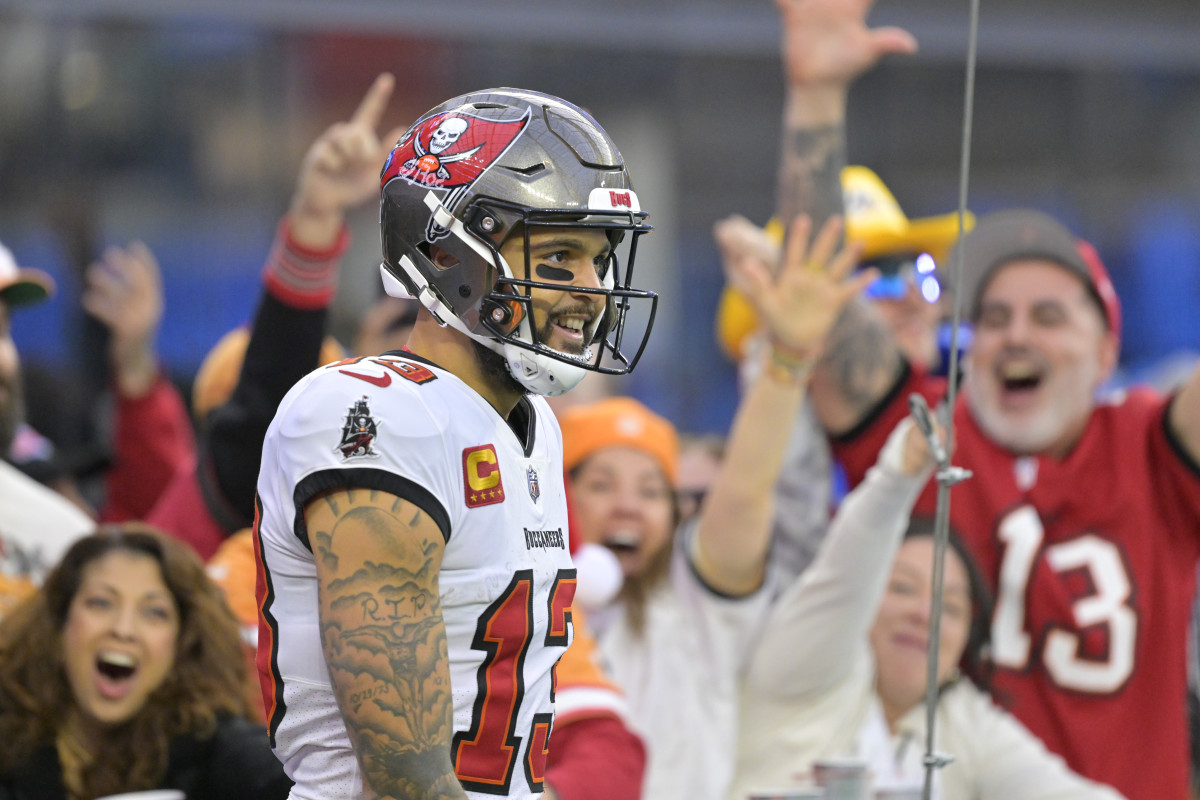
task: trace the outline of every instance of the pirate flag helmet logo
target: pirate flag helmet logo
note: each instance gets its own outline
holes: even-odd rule
[[[397,177],[419,186],[453,189],[471,184],[499,157],[524,129],[530,118],[529,113],[517,119],[505,121],[492,120],[458,110],[436,114],[425,119],[409,130],[389,155],[383,169],[382,180],[385,184],[391,177]]]
[[[657,304],[657,294],[632,286],[634,258],[639,237],[651,231],[621,155],[611,138],[588,112],[557,97],[529,90],[496,88],[458,96],[430,110],[404,133],[382,169],[380,217],[384,262],[381,267],[385,290],[395,296],[417,298],[439,323],[451,327],[504,358],[509,373],[527,392],[555,396],[574,387],[588,370],[619,375],[633,370],[646,345]],[[572,290],[603,296],[599,309],[585,325],[583,347],[573,352],[559,351],[543,340],[550,325],[543,319],[534,324],[534,291],[563,292],[564,284],[535,273],[529,257],[529,236],[550,228],[602,230],[610,247],[597,265],[600,286],[573,286]],[[507,239],[526,236],[523,258],[509,263],[500,250]]]

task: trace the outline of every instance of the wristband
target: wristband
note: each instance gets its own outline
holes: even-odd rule
[[[788,348],[773,341],[769,344],[765,365],[765,373],[777,383],[792,386],[800,386],[806,384],[814,369],[818,359],[815,350],[803,351]]]

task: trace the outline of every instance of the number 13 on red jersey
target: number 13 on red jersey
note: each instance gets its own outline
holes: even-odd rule
[[[1134,590],[1123,555],[1115,544],[1090,532],[1043,547],[1044,527],[1034,507],[1023,506],[1005,515],[996,532],[1003,546],[995,614],[992,625],[993,660],[998,667],[1023,671],[1034,661],[1040,661],[1053,682],[1064,689],[1093,694],[1109,694],[1121,688],[1134,672],[1139,617],[1130,603]],[[1027,628],[1027,605],[1031,589],[1029,580],[1040,557],[1057,577],[1080,570],[1091,591],[1072,601],[1070,627],[1049,626],[1038,642]],[[1101,628],[1107,640],[1107,653],[1102,657],[1085,653],[1082,631]]]

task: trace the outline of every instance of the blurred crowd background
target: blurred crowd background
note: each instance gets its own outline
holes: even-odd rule
[[[726,431],[735,405],[734,367],[717,350],[712,321],[723,278],[710,226],[734,211],[764,223],[774,207],[782,82],[777,8],[768,0],[616,0],[601,3],[561,0],[0,0],[0,236],[23,265],[44,268],[58,280],[58,298],[23,313],[13,332],[25,364],[29,422],[63,447],[89,441],[105,379],[103,329],[80,310],[81,271],[106,246],[140,238],[160,257],[167,305],[158,348],[172,377],[186,391],[203,356],[222,334],[250,318],[275,225],[286,207],[303,150],[332,119],[345,119],[378,71],[394,71],[398,86],[383,128],[406,123],[450,95],[500,84],[561,95],[591,110],[621,146],[656,231],[638,257],[639,284],[660,291],[659,318],[641,367],[621,387],[691,432]],[[1098,246],[1126,308],[1122,374],[1138,378],[1200,347],[1200,16],[1196,0],[982,1],[969,204],[977,214],[1008,205],[1045,209]],[[969,3],[964,0],[878,0],[871,23],[900,25],[917,35],[921,54],[887,61],[856,84],[850,102],[850,160],[879,172],[910,217],[944,213],[957,207]],[[333,332],[345,343],[379,291],[377,213],[369,207],[351,221],[355,240],[342,268]]]

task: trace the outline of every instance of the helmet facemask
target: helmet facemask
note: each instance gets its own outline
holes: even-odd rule
[[[658,299],[650,293],[630,287],[631,272],[628,267],[636,253],[636,241],[650,229],[642,221],[644,216],[633,213],[591,214],[585,217],[573,213],[535,211],[522,212],[520,228],[510,235],[522,237],[522,263],[511,264],[502,259],[502,273],[485,302],[481,321],[492,336],[505,342],[570,365],[605,374],[624,374],[632,370],[643,352]],[[603,230],[610,248],[601,268],[599,287],[591,287],[539,278],[531,247],[531,235],[555,228],[573,229],[588,228]],[[585,328],[585,351],[579,354],[564,353],[551,347],[536,322],[548,327],[553,321],[551,315],[539,321],[534,311],[534,291],[543,292],[598,295],[604,298],[599,310]],[[631,310],[642,306],[638,335],[632,348],[622,347]]]
[[[491,90],[451,101],[428,114],[405,135],[384,168],[381,219],[384,242],[384,280],[389,293],[417,296],[435,318],[503,356],[513,378],[529,392],[553,396],[569,390],[589,371],[620,375],[632,370],[643,352],[656,310],[657,295],[630,286],[637,239],[650,230],[614,144],[586,113],[555,98],[516,90]],[[530,259],[530,236],[553,227],[602,229],[610,245],[599,285],[581,286],[576,279],[557,281],[538,274],[539,264]],[[450,119],[465,119],[508,138],[509,144],[485,168],[467,183],[454,184],[455,175],[454,148],[483,152],[490,145],[469,130],[443,150],[449,183],[413,175],[413,152],[433,151],[434,137]],[[547,325],[563,309],[559,303],[546,319],[537,320],[534,301],[543,309],[546,296],[562,293],[603,295],[602,313],[592,318],[585,328],[585,351],[576,355],[551,348],[534,322]],[[522,237],[521,257],[508,264],[500,250],[513,237]],[[448,257],[430,258],[434,246]]]

